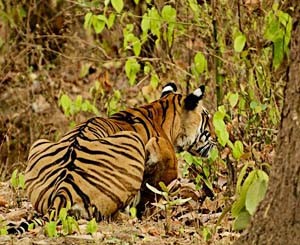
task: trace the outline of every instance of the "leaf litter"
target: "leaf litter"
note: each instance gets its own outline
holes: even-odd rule
[[[153,245],[158,244],[207,244],[208,242],[212,244],[229,244],[239,237],[239,233],[232,231],[232,219],[228,214],[222,215],[226,205],[226,198],[222,192],[217,192],[213,199],[206,198],[202,189],[197,190],[196,186],[189,179],[181,178],[172,182],[168,187],[169,191],[177,194],[171,198],[178,199],[190,198],[190,200],[179,205],[170,206],[170,217],[166,217],[166,212],[157,205],[146,215],[140,220],[130,217],[126,214],[118,215],[117,219],[113,221],[103,221],[98,224],[97,232],[92,235],[86,234],[87,221],[83,220],[78,220],[79,232],[69,235],[53,238],[48,238],[44,233],[44,227],[38,227],[26,233],[19,236],[0,236],[0,244],[88,244],[149,244]],[[24,197],[19,205],[14,201],[15,197],[8,181],[0,183],[0,219],[4,222],[17,222],[32,216],[34,212],[29,202]],[[222,185],[226,185],[226,181],[221,178],[219,182]],[[165,203],[162,197],[156,204],[161,204]],[[166,222],[168,223],[170,229],[166,230]],[[58,225],[58,230],[62,229]]]

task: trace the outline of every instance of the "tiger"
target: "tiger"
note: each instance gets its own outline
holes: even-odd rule
[[[29,152],[28,162],[25,172],[26,193],[35,210],[43,216],[48,216],[52,209],[57,217],[59,210],[70,203],[73,210],[80,211],[80,217],[91,220],[94,216],[98,222],[105,217],[111,217],[118,211],[123,209],[140,197],[140,203],[134,204],[144,209],[143,205],[153,197],[145,187],[146,182],[158,188],[158,183],[162,181],[167,185],[178,177],[178,167],[176,152],[186,150],[201,156],[206,157],[215,144],[210,116],[208,112],[202,104],[206,86],[202,85],[186,96],[177,92],[177,86],[171,82],[164,86],[159,99],[148,104],[118,112],[107,118],[95,117],[89,119],[64,135],[58,142],[51,142],[42,138],[34,143]],[[16,229],[11,229],[11,233],[16,232]]]

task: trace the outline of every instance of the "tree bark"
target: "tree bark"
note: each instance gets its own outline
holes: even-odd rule
[[[257,211],[254,215],[248,229],[235,243],[235,245],[243,244],[255,244],[259,245],[270,244],[275,245],[279,244],[286,245],[300,244],[300,8],[295,0],[291,5],[294,5],[294,17],[293,15],[294,26],[292,36],[290,58],[290,65],[288,71],[288,79],[285,90],[284,104],[281,121],[280,129],[277,141],[276,154],[270,175],[269,187],[265,198],[260,204]]]

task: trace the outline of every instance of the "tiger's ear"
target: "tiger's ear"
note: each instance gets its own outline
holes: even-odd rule
[[[205,87],[206,86],[202,85],[200,87],[195,90],[185,98],[184,103],[184,108],[187,110],[194,110],[197,106],[199,102],[203,97],[205,92]]]
[[[177,87],[175,83],[171,82],[167,84],[163,87],[161,95],[161,98],[170,93],[173,93],[177,91]]]

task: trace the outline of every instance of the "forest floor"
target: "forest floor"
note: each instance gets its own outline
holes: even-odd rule
[[[79,231],[75,231],[73,234],[67,235],[59,234],[60,226],[58,228],[58,237],[50,238],[45,234],[46,227],[37,227],[22,235],[14,236],[4,235],[0,236],[0,245],[9,244],[20,244],[25,245],[38,244],[42,245],[51,244],[133,244],[149,244],[153,245],[164,244],[231,244],[240,234],[232,231],[232,221],[228,215],[224,215],[222,221],[222,225],[217,226],[218,220],[222,214],[222,210],[219,206],[224,198],[223,195],[217,195],[213,201],[207,198],[202,204],[193,200],[183,205],[175,206],[170,209],[170,220],[166,222],[165,213],[158,208],[153,211],[151,215],[145,217],[141,220],[134,219],[125,214],[121,214],[113,221],[103,221],[98,224],[97,231],[91,235],[87,234],[87,221],[83,220],[78,220]],[[30,217],[33,213],[31,205],[24,197],[23,191],[15,192],[8,181],[0,183],[0,210],[1,228],[5,226],[5,221],[17,224],[23,219]],[[197,193],[191,183],[182,180],[173,182],[173,187],[179,185],[181,196],[201,195],[200,191]],[[16,200],[21,200],[17,203],[16,204]]]

